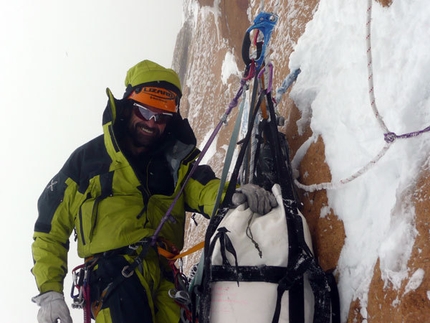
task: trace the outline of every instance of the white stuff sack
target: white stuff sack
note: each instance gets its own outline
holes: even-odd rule
[[[219,224],[218,228],[224,227],[228,230],[227,234],[236,252],[238,266],[271,266],[288,267],[288,233],[286,217],[279,185],[275,184],[272,189],[278,203],[277,207],[272,209],[269,213],[263,216],[252,212],[244,203],[235,209],[230,210]],[[211,283],[211,300],[210,323],[271,323],[276,305],[278,283],[240,281],[238,286],[237,281],[219,281]],[[304,275],[304,287],[305,323],[312,323],[313,317],[314,297],[306,275]],[[285,291],[282,298],[279,322],[289,322],[289,292]],[[222,265],[222,259],[219,240],[217,241],[211,257],[212,265]],[[311,250],[311,238],[305,218],[299,213],[302,218],[303,226],[303,232],[306,242]],[[246,232],[248,225],[254,241],[255,241],[261,251],[261,258],[253,241],[247,236]],[[234,267],[235,263],[234,256],[227,251],[226,256],[230,264]]]

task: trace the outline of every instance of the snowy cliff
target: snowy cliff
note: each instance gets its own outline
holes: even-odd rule
[[[426,129],[430,124],[430,24],[430,8],[425,0],[367,1],[318,0],[270,1],[185,0],[183,7],[183,25],[177,39],[173,66],[180,74],[184,90],[181,111],[190,121],[202,147],[239,87],[239,83],[244,67],[241,56],[244,33],[257,13],[263,10],[277,13],[279,19],[269,45],[269,57],[275,68],[274,81],[275,90],[289,72],[298,68],[302,71],[292,89],[277,105],[287,122],[284,128],[291,150],[292,163],[297,171],[297,180],[303,205],[302,210],[310,225],[315,250],[322,267],[335,272],[341,296],[342,322],[429,322],[430,312],[430,239],[428,215],[430,187],[429,157],[430,135]],[[233,122],[229,122],[222,130],[205,160],[220,175]],[[202,240],[206,220],[198,218],[198,227],[191,221],[187,229],[188,247]],[[185,259],[187,268],[198,261],[198,253]],[[237,112],[233,111],[230,120],[234,121]]]

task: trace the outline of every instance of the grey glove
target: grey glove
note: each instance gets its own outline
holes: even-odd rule
[[[64,295],[58,292],[53,291],[49,291],[32,298],[33,302],[40,306],[37,317],[38,323],[57,323],[57,319],[59,319],[61,323],[73,323],[70,313],[69,309],[66,304],[64,299]]]
[[[236,206],[248,202],[248,205],[252,212],[264,215],[271,211],[271,209],[277,206],[278,204],[275,197],[272,193],[257,185],[253,184],[246,184],[239,187],[233,195],[232,198],[232,203]]]

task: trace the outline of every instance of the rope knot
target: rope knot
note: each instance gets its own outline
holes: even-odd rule
[[[394,142],[397,138],[397,135],[393,132],[389,132],[384,134],[384,140],[388,143]]]

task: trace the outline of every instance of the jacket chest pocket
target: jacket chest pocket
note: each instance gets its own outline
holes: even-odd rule
[[[113,179],[113,172],[109,172],[93,178],[90,180],[90,184],[87,190],[87,194],[85,199],[81,205],[77,217],[76,228],[78,232],[78,237],[83,245],[85,245],[90,242],[96,225],[99,214],[99,205],[102,200],[113,195],[112,185]]]

